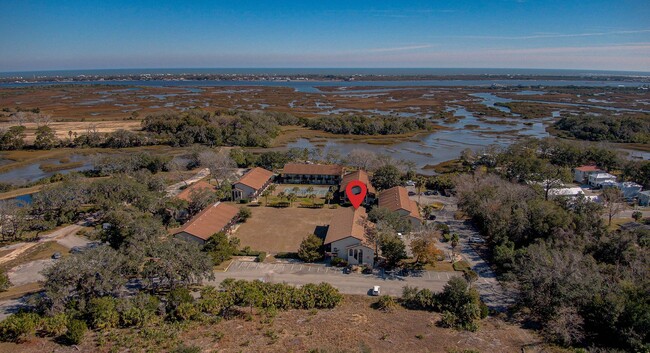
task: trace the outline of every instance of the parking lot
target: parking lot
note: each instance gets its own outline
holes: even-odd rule
[[[322,264],[284,263],[269,264],[246,261],[234,261],[229,267],[227,271],[215,273],[216,279],[209,284],[218,285],[223,279],[230,278],[253,280],[260,280],[275,283],[287,283],[295,285],[303,285],[307,283],[316,283],[325,282],[331,284],[345,294],[369,294],[370,289],[377,284],[381,287],[381,293],[396,296],[401,295],[404,286],[415,286],[421,288],[428,288],[434,291],[440,291],[449,279],[460,274],[456,272],[446,272],[422,271],[404,276],[376,271],[372,274],[362,274],[358,273],[344,274],[342,268],[331,267]]]

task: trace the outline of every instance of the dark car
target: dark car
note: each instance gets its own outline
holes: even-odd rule
[[[346,267],[343,269],[343,273],[346,274],[350,274],[351,272],[351,271],[350,267]]]
[[[413,196],[417,194],[416,193],[412,191],[409,191],[408,194],[409,196]]]
[[[55,252],[54,254],[53,252],[52,259],[60,259],[62,256],[60,252]]]

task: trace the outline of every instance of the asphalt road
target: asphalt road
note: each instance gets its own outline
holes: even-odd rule
[[[450,278],[459,274],[455,272],[445,272],[425,271],[407,276],[383,275],[379,272],[365,275],[357,273],[343,274],[341,269],[317,264],[290,263],[284,264],[269,264],[241,261],[234,261],[226,272],[215,272],[215,279],[206,283],[217,286],[220,282],[227,278],[232,278],[250,280],[260,280],[275,283],[286,283],[294,285],[303,285],[309,283],[317,283],[324,282],[329,283],[345,294],[352,294],[367,295],[374,285],[379,285],[381,289],[381,294],[396,296],[401,296],[403,287],[408,285],[423,288],[427,288],[433,291],[440,291]]]

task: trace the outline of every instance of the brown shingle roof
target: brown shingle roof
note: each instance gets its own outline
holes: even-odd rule
[[[601,171],[597,166],[591,165],[584,165],[586,166],[582,166],[575,168],[576,170],[584,172],[590,172]]]
[[[400,210],[404,210],[409,212],[410,216],[421,219],[417,203],[408,197],[408,191],[403,187],[398,186],[382,191],[379,195],[379,206],[386,208],[394,212]]]
[[[191,200],[191,196],[193,192],[199,192],[205,189],[212,191],[214,191],[215,187],[207,182],[202,180],[201,180],[189,186],[180,192],[177,196],[177,198],[190,202]]]
[[[181,228],[173,234],[185,232],[203,240],[208,240],[210,236],[221,231],[237,216],[239,209],[228,204],[218,202],[213,205],[206,208],[189,221]]]
[[[264,186],[273,175],[273,172],[267,170],[259,167],[255,167],[249,171],[235,184],[239,183],[250,187],[256,190],[258,190]]]
[[[291,174],[314,175],[335,175],[340,176],[343,172],[343,168],[338,165],[331,165],[309,164],[288,163],[284,167],[283,174]]]
[[[351,236],[364,242],[366,239],[363,221],[367,216],[365,209],[361,207],[355,210],[352,208],[338,208],[333,214],[327,233],[324,244],[328,244]]]
[[[363,170],[359,170],[354,172],[347,174],[343,176],[339,192],[345,192],[345,188],[347,187],[347,184],[354,180],[358,180],[366,184],[367,189],[368,193],[373,194],[377,193],[375,189],[371,183],[368,174]]]

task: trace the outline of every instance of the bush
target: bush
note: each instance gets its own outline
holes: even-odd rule
[[[238,215],[239,221],[243,222],[247,222],[245,221],[252,216],[252,212],[251,211],[248,207],[244,206],[241,206],[239,209]]]
[[[59,336],[63,334],[66,330],[68,319],[66,315],[62,313],[49,317],[44,317],[42,320],[42,324],[40,330],[44,336]]]
[[[277,259],[299,259],[299,256],[297,252],[279,252],[281,253],[277,253],[274,257]]]
[[[6,342],[17,342],[15,343],[23,342],[34,335],[40,323],[40,317],[34,313],[19,313],[10,316],[0,323],[0,340]]]
[[[66,334],[64,336],[65,341],[69,344],[80,344],[83,340],[84,337],[87,330],[87,326],[85,322],[81,320],[73,319],[68,321]]]
[[[138,294],[137,296],[120,301],[118,305],[118,310],[120,314],[120,325],[123,327],[141,327],[145,326],[153,320],[157,316],[157,312],[161,301],[157,297],[147,294]]]
[[[239,200],[239,203],[242,204],[246,204],[250,202],[250,200],[249,199],[245,199],[243,198]]]
[[[116,327],[119,321],[119,314],[117,310],[117,303],[116,299],[109,297],[91,298],[88,311],[90,326],[94,329],[102,330],[110,328]]]
[[[331,266],[340,267],[346,267],[348,264],[349,263],[345,260],[341,258],[337,257],[333,257],[331,260]]]
[[[195,346],[186,346],[182,344],[181,345],[177,347],[172,351],[170,352],[175,353],[201,353],[202,351],[201,347]]]
[[[0,292],[3,292],[7,290],[11,285],[9,278],[4,269],[1,269],[0,272]]]
[[[458,321],[456,315],[452,312],[448,311],[444,311],[440,320],[439,322],[438,320],[438,325],[442,327],[449,328],[456,327]]]
[[[309,234],[301,243],[298,251],[298,255],[300,259],[306,262],[315,262],[321,260],[323,257],[322,248],[323,244],[323,240],[314,234]]]
[[[386,295],[382,295],[378,300],[377,302],[373,304],[374,308],[381,311],[388,312],[392,311],[397,305],[397,304],[394,299],[390,296]]]
[[[255,260],[256,262],[260,262],[260,263],[264,261],[266,257],[266,252],[260,252],[257,256]]]
[[[483,319],[487,318],[489,314],[489,309],[485,303],[481,301],[480,306],[480,318]]]

